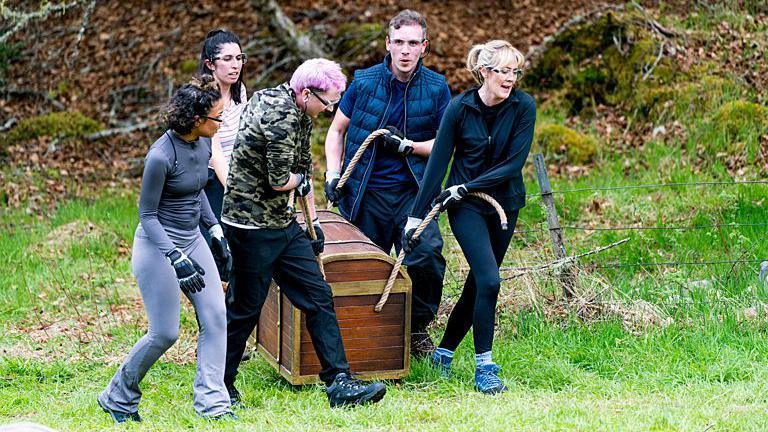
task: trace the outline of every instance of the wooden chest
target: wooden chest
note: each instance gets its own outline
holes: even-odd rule
[[[334,304],[350,368],[363,379],[396,379],[407,375],[409,368],[411,297],[411,282],[406,272],[401,269],[388,301],[380,313],[374,312],[374,306],[379,299],[394,264],[394,259],[380,249],[357,228],[337,214],[326,210],[317,210],[325,237],[325,249],[322,255],[326,278],[333,291]],[[260,316],[258,327],[254,332],[258,352],[285,378],[293,385],[319,382],[320,365],[307,329],[305,316],[280,291],[279,287],[273,282]]]

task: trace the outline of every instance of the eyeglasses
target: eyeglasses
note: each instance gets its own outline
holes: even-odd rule
[[[234,60],[243,64],[247,63],[247,58],[248,60],[247,54],[243,53],[240,54],[235,56],[231,55],[226,55],[222,57],[215,57],[211,59],[212,62],[217,60],[221,60],[228,63],[233,61]]]
[[[214,117],[203,115],[199,117],[207,119],[217,122],[218,123],[224,122],[222,117]]]
[[[310,88],[309,89],[310,93],[313,95],[327,108],[335,106],[339,101],[339,100],[332,101],[328,101],[322,97],[317,94],[314,89]]]
[[[508,76],[512,73],[514,75],[516,80],[520,80],[522,78],[523,74],[523,70],[519,68],[504,68],[500,69],[488,67],[488,69],[496,73],[501,75]]]

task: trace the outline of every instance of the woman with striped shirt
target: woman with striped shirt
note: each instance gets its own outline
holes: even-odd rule
[[[231,154],[235,143],[241,115],[247,101],[246,89],[244,84],[242,69],[247,60],[247,55],[243,53],[239,39],[234,33],[223,29],[217,29],[208,33],[203,43],[198,71],[201,74],[211,74],[219,85],[224,103],[224,111],[219,129],[212,139],[212,154],[208,168],[208,181],[205,187],[205,191],[216,218],[220,221],[224,189],[228,172]],[[228,277],[227,272],[220,268],[221,278],[226,281]],[[201,229],[210,246],[210,240],[207,236],[207,230]]]

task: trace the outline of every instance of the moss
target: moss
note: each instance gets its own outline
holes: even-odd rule
[[[181,64],[179,68],[181,73],[186,76],[195,74],[198,68],[198,63],[199,63],[197,59],[185,59]]]
[[[62,96],[67,94],[69,90],[69,85],[70,85],[68,80],[65,79],[57,82],[54,88],[48,91],[48,97],[53,99],[57,99]]]
[[[758,104],[743,100],[736,100],[723,105],[713,114],[713,122],[718,130],[732,135],[737,136],[755,131],[758,132],[768,128],[768,109]]]
[[[628,111],[635,111],[640,117],[655,122],[664,121],[668,115],[677,118],[688,118],[695,114],[706,114],[710,111],[731,92],[733,84],[720,77],[708,75],[704,75],[695,82],[684,81],[663,85],[640,86],[634,93],[631,98],[626,101],[626,107]]]
[[[560,88],[566,84],[575,70],[586,60],[594,57],[612,45],[614,34],[623,34],[626,26],[612,13],[608,14],[588,26],[577,27],[567,31],[557,37],[537,61],[527,75],[526,80],[538,89],[555,89]]]
[[[6,135],[6,142],[14,142],[44,136],[63,138],[84,136],[98,131],[102,129],[102,125],[95,120],[88,117],[77,111],[72,112],[58,112],[30,118],[22,120],[12,129]]]
[[[382,25],[377,23],[366,23],[362,24],[354,23],[346,23],[339,26],[336,36],[337,48],[337,55],[353,57],[362,53],[373,51],[378,52],[384,48],[384,29]]]
[[[598,142],[595,138],[559,124],[545,124],[537,128],[535,140],[536,144],[544,154],[574,165],[582,165],[592,161],[597,151]]]
[[[609,13],[596,21],[565,32],[557,37],[531,70],[526,80],[535,90],[557,91],[564,89],[561,99],[571,114],[581,114],[584,109],[596,104],[603,104],[630,109],[637,92],[675,82],[679,74],[677,66],[667,57],[658,58],[660,44],[649,31],[636,22],[631,14],[620,15]],[[652,67],[652,72],[647,74]]]
[[[11,64],[16,60],[21,57],[21,44],[14,44],[0,43],[0,87],[4,87],[5,83],[4,79],[5,73]]]

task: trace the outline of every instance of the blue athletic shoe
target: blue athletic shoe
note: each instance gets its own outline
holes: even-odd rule
[[[507,388],[500,379],[498,375],[500,368],[497,364],[492,363],[487,365],[477,366],[475,374],[475,386],[477,390],[485,394],[495,394],[505,392]]]
[[[433,365],[440,373],[444,377],[448,377],[450,373],[450,366],[453,358],[443,354],[441,354],[437,351],[434,351],[432,355],[431,360]]]

